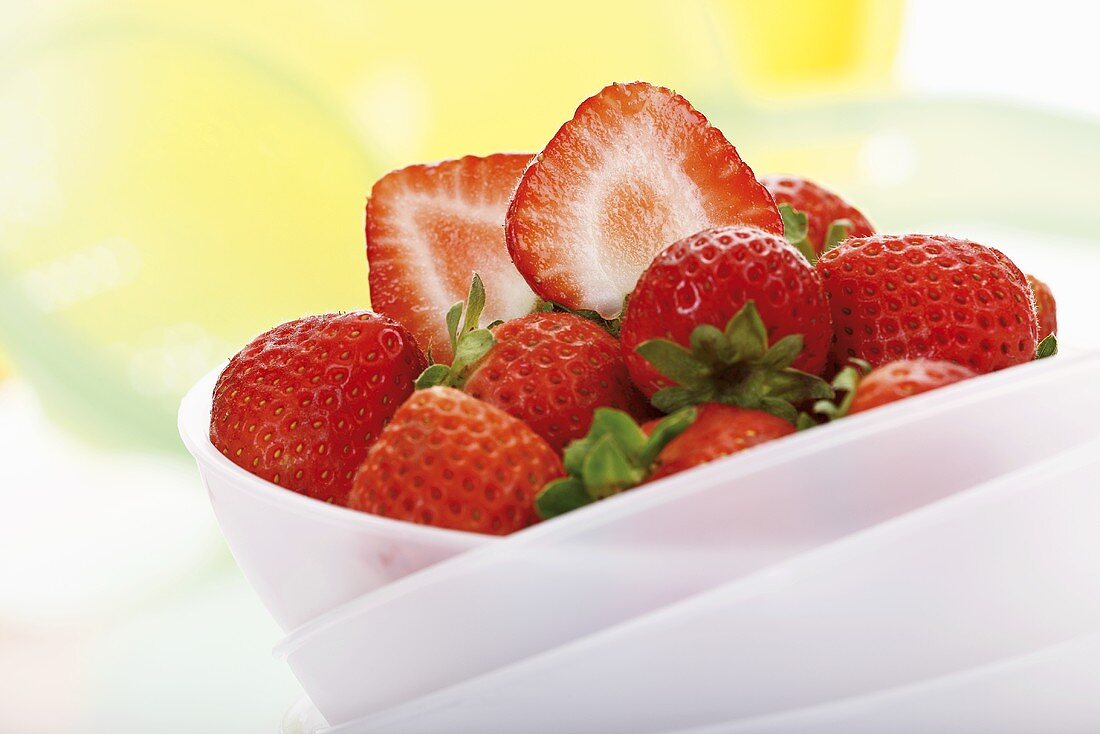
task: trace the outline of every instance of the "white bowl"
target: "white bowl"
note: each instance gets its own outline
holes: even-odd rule
[[[974,379],[783,439],[617,496],[447,561],[341,606],[293,632],[278,648],[326,720],[335,725],[373,714],[502,668],[714,588],[973,487],[1020,470],[1095,439],[1100,433],[1100,354],[1046,360]]]
[[[704,726],[662,730],[662,734],[882,734],[926,734],[930,732],[996,732],[1000,734],[1029,734],[1051,730],[1064,734],[1094,734],[1100,727],[1100,698],[1095,695],[1095,681],[1100,678],[1100,632],[1073,639],[1029,653],[930,680],[771,715],[725,721]],[[532,723],[529,704],[502,718],[510,706],[502,689],[483,711],[476,710],[487,701],[473,698],[430,707],[426,701],[383,716],[331,728],[307,698],[300,699],[284,716],[280,734],[384,734],[390,730],[408,734],[466,731],[490,734],[508,720],[513,727],[505,732],[523,731],[532,734],[543,730],[564,734],[574,731],[555,720],[546,725],[545,714],[563,707],[539,707],[538,725]],[[636,695],[626,707],[601,706],[602,719],[628,719],[641,697]],[[588,718],[580,731],[591,732],[595,721]],[[680,699],[680,712],[691,712],[690,704]]]
[[[209,425],[213,388],[221,367],[202,378],[185,396],[179,409],[179,431],[184,443],[194,457],[224,537],[241,570],[277,623],[287,632],[326,611],[414,571],[470,549],[496,541],[496,537],[394,521],[312,499],[269,482],[244,470],[222,455],[209,441]]]
[[[1095,681],[1100,679],[1100,634],[1093,634],[1048,647],[1036,652],[921,683],[815,707],[747,721],[731,722],[684,731],[678,734],[845,734],[926,734],[930,732],[953,732],[1011,734],[1033,734],[1037,732],[1057,732],[1061,734],[1095,734],[1100,728],[1100,697],[1096,696]]]
[[[1094,479],[1100,471],[1099,439],[781,564],[494,672],[371,717],[334,727],[333,734],[426,734],[437,732],[563,734],[592,731],[614,734],[707,727],[705,731],[843,731],[834,719],[850,724],[869,715],[880,724],[846,731],[1098,731],[1100,715],[1091,681],[1100,659],[1083,668],[1064,659],[1100,631],[1100,502]],[[1017,729],[992,726],[998,706],[960,726],[914,726],[906,717],[869,707],[867,702],[926,702],[925,724],[937,705],[953,710],[960,700],[945,689],[962,685],[978,693],[1005,690],[1005,677],[1033,681],[1013,694],[1013,711],[1047,715],[1047,727]],[[1092,711],[1091,729],[1080,728],[1084,711]],[[566,699],[569,706],[546,705]]]

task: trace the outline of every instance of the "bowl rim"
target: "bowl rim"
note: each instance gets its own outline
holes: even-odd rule
[[[197,380],[182,398],[178,412],[177,427],[183,444],[198,464],[202,474],[215,474],[236,490],[250,498],[317,521],[346,528],[357,528],[375,535],[382,535],[413,542],[440,542],[472,548],[485,543],[500,540],[497,536],[425,525],[385,518],[316,499],[275,484],[252,473],[234,463],[214,447],[208,436],[214,385],[229,360],[226,360]]]

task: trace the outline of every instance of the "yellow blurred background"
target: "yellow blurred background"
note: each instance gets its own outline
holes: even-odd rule
[[[0,499],[9,507],[0,523],[0,732],[114,732],[271,731],[298,690],[286,671],[266,655],[277,634],[226,557],[199,486],[176,438],[174,411],[185,389],[259,331],[302,314],[369,305],[362,233],[364,199],[373,180],[394,167],[474,153],[539,150],[581,100],[611,81],[646,79],[676,88],[725,131],[757,173],[806,173],[846,193],[885,231],[933,229],[971,236],[1000,247],[1053,285],[1059,297],[1065,342],[1097,343],[1092,296],[1081,275],[1096,266],[1100,221],[1092,173],[1100,159],[1100,105],[1087,72],[1099,59],[1072,4],[989,19],[981,3],[884,0],[703,0],[679,2],[367,2],[63,0],[47,3],[0,0],[0,375]],[[1057,22],[1074,11],[1077,24]]]

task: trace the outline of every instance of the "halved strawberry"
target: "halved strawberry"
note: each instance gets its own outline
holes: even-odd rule
[[[783,226],[772,197],[740,158],[732,144],[681,96],[663,87],[638,82],[611,85],[581,104],[572,120],[564,124],[523,175],[509,209],[506,228],[508,247],[515,265],[540,297],[571,309],[593,310],[606,318],[614,317],[655,254],[672,242],[699,231],[721,225],[748,224],[781,235]]]
[[[471,156],[432,165],[416,165],[387,174],[374,185],[366,209],[366,235],[372,308],[402,322],[425,350],[431,348],[436,359],[448,361],[453,357],[445,328],[444,315],[451,306],[465,297],[473,272],[477,270],[491,293],[484,312],[488,320],[507,320],[530,312],[536,301],[535,296],[511,262],[504,239],[504,222],[509,200],[531,154],[496,154],[482,158]]]

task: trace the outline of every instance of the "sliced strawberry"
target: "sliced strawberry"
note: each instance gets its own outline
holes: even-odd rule
[[[781,235],[784,227],[771,196],[725,137],[682,97],[665,88],[637,82],[610,86],[581,104],[572,120],[567,121],[523,175],[509,209],[506,230],[509,251],[516,266],[539,296],[568,308],[594,310],[606,318],[614,317],[655,254],[672,242],[699,231],[721,225],[747,224]]]
[[[470,156],[433,165],[416,165],[387,174],[374,185],[366,210],[366,238],[372,308],[403,323],[426,350],[430,346],[436,359],[450,361],[452,356],[444,319],[447,309],[465,297],[473,272],[479,273],[490,295],[484,312],[487,320],[507,320],[531,311],[536,298],[510,260],[503,229],[508,202],[531,155],[527,154],[496,154],[483,158]]]

